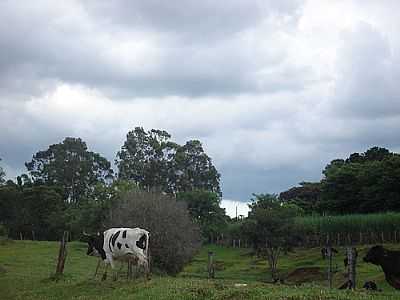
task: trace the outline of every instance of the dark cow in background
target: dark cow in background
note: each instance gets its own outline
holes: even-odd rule
[[[392,286],[397,289],[400,289],[400,251],[394,251],[388,250],[379,245],[378,245],[371,248],[363,259],[365,262],[370,263],[381,266],[385,275],[386,281]]]
[[[133,261],[137,262],[139,266],[143,267],[147,277],[149,270],[148,253],[149,233],[147,230],[139,228],[112,228],[96,235],[88,235],[88,244],[87,255],[94,256],[100,256],[106,265],[105,273],[103,275],[103,279],[105,279],[107,275],[107,268],[109,264],[113,270],[115,267],[115,260],[124,261]]]

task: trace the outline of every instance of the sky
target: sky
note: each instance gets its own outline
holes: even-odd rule
[[[33,154],[63,140],[66,136],[81,137],[92,151],[99,152],[112,162],[126,137],[127,132],[137,126],[167,130],[179,144],[191,139],[199,139],[220,173],[224,203],[232,209],[237,203],[249,201],[253,193],[278,193],[305,181],[321,180],[321,171],[332,159],[345,157],[354,152],[363,152],[373,146],[385,147],[394,152],[400,152],[400,67],[399,0],[342,0],[308,0],[157,1],[153,0],[77,1],[5,1],[0,2],[0,163],[10,179],[25,171],[24,162],[31,160]]]

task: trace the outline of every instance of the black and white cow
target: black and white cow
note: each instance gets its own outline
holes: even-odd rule
[[[88,244],[87,255],[94,256],[100,256],[106,265],[106,269],[102,279],[106,278],[108,264],[113,270],[115,267],[115,260],[137,261],[139,266],[143,267],[147,276],[149,270],[148,255],[149,232],[147,230],[140,228],[112,228],[96,235],[88,235]]]

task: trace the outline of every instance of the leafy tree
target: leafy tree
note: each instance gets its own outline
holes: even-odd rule
[[[204,151],[200,142],[195,140],[186,142],[186,145],[181,146],[170,140],[171,136],[165,131],[157,130],[153,129],[147,132],[142,127],[137,127],[127,134],[127,138],[117,155],[116,164],[119,170],[119,178],[133,181],[147,191],[156,189],[156,190],[174,194],[179,192],[200,189],[221,193],[219,185],[220,176],[216,169],[212,164],[211,160]]]
[[[43,185],[37,185],[26,187],[22,187],[10,181],[5,185],[0,188],[0,223],[5,224],[10,231],[10,236],[18,239],[21,232],[26,237],[31,237],[34,233],[36,239],[58,239],[60,231],[64,228],[63,219],[63,215],[64,203],[57,189]]]
[[[18,210],[18,205],[21,200],[21,192],[15,184],[11,182],[10,183],[0,186],[0,223],[4,224],[7,228],[11,228],[15,227],[15,223],[20,217]]]
[[[365,213],[387,211],[400,211],[400,155],[390,152],[384,148],[374,147],[361,154],[357,153],[352,154],[345,160],[334,160],[326,167],[323,173],[325,175],[321,182],[321,199],[320,210],[331,213]]]
[[[186,203],[189,213],[194,221],[200,226],[203,235],[211,243],[223,232],[227,225],[228,218],[225,213],[225,209],[220,207],[220,197],[216,193],[208,191],[199,190],[177,193],[177,199]]]
[[[175,157],[174,162],[175,187],[176,191],[189,191],[197,189],[200,190],[204,190],[214,192],[221,196],[221,192],[219,184],[220,179],[220,175],[212,163],[211,159],[204,151],[200,141],[195,140],[187,141],[185,145],[178,147]]]
[[[5,175],[6,175],[2,167],[0,165],[0,184],[3,184],[5,181]],[[1,157],[0,160],[1,162]]]
[[[177,145],[169,140],[171,136],[165,131],[151,129],[148,133],[142,127],[137,127],[132,131],[128,132],[126,140],[117,155],[116,163],[119,170],[119,178],[135,181],[141,188],[148,190],[155,188],[166,190],[168,185],[166,172],[169,170],[170,164],[176,151]]]
[[[282,203],[276,195],[267,194],[253,195],[256,197],[252,199],[252,203],[249,205],[250,209],[249,216],[244,225],[244,230],[253,242],[253,245],[256,250],[266,256],[271,273],[272,279],[277,279],[277,265],[279,256],[282,250],[291,246],[295,238],[294,233],[294,219],[302,210],[294,205]]]
[[[311,214],[319,211],[320,206],[321,190],[321,184],[318,182],[301,182],[299,187],[294,187],[284,192],[280,193],[279,198],[282,201],[289,203],[293,203],[297,205],[303,209],[306,214]]]
[[[80,199],[86,197],[98,182],[105,182],[113,177],[113,172],[109,161],[97,153],[88,151],[86,144],[79,138],[66,137],[62,143],[50,145],[47,150],[37,152],[33,157],[31,161],[25,164],[31,176],[35,182],[41,182],[47,185],[60,185],[63,189],[63,198],[69,202],[78,203]]]

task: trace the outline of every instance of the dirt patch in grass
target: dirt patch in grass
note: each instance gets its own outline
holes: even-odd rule
[[[320,281],[325,279],[325,275],[323,271],[322,271],[320,267],[301,267],[303,268],[298,268],[288,274],[286,281],[290,283],[299,284],[303,283],[308,282]]]

